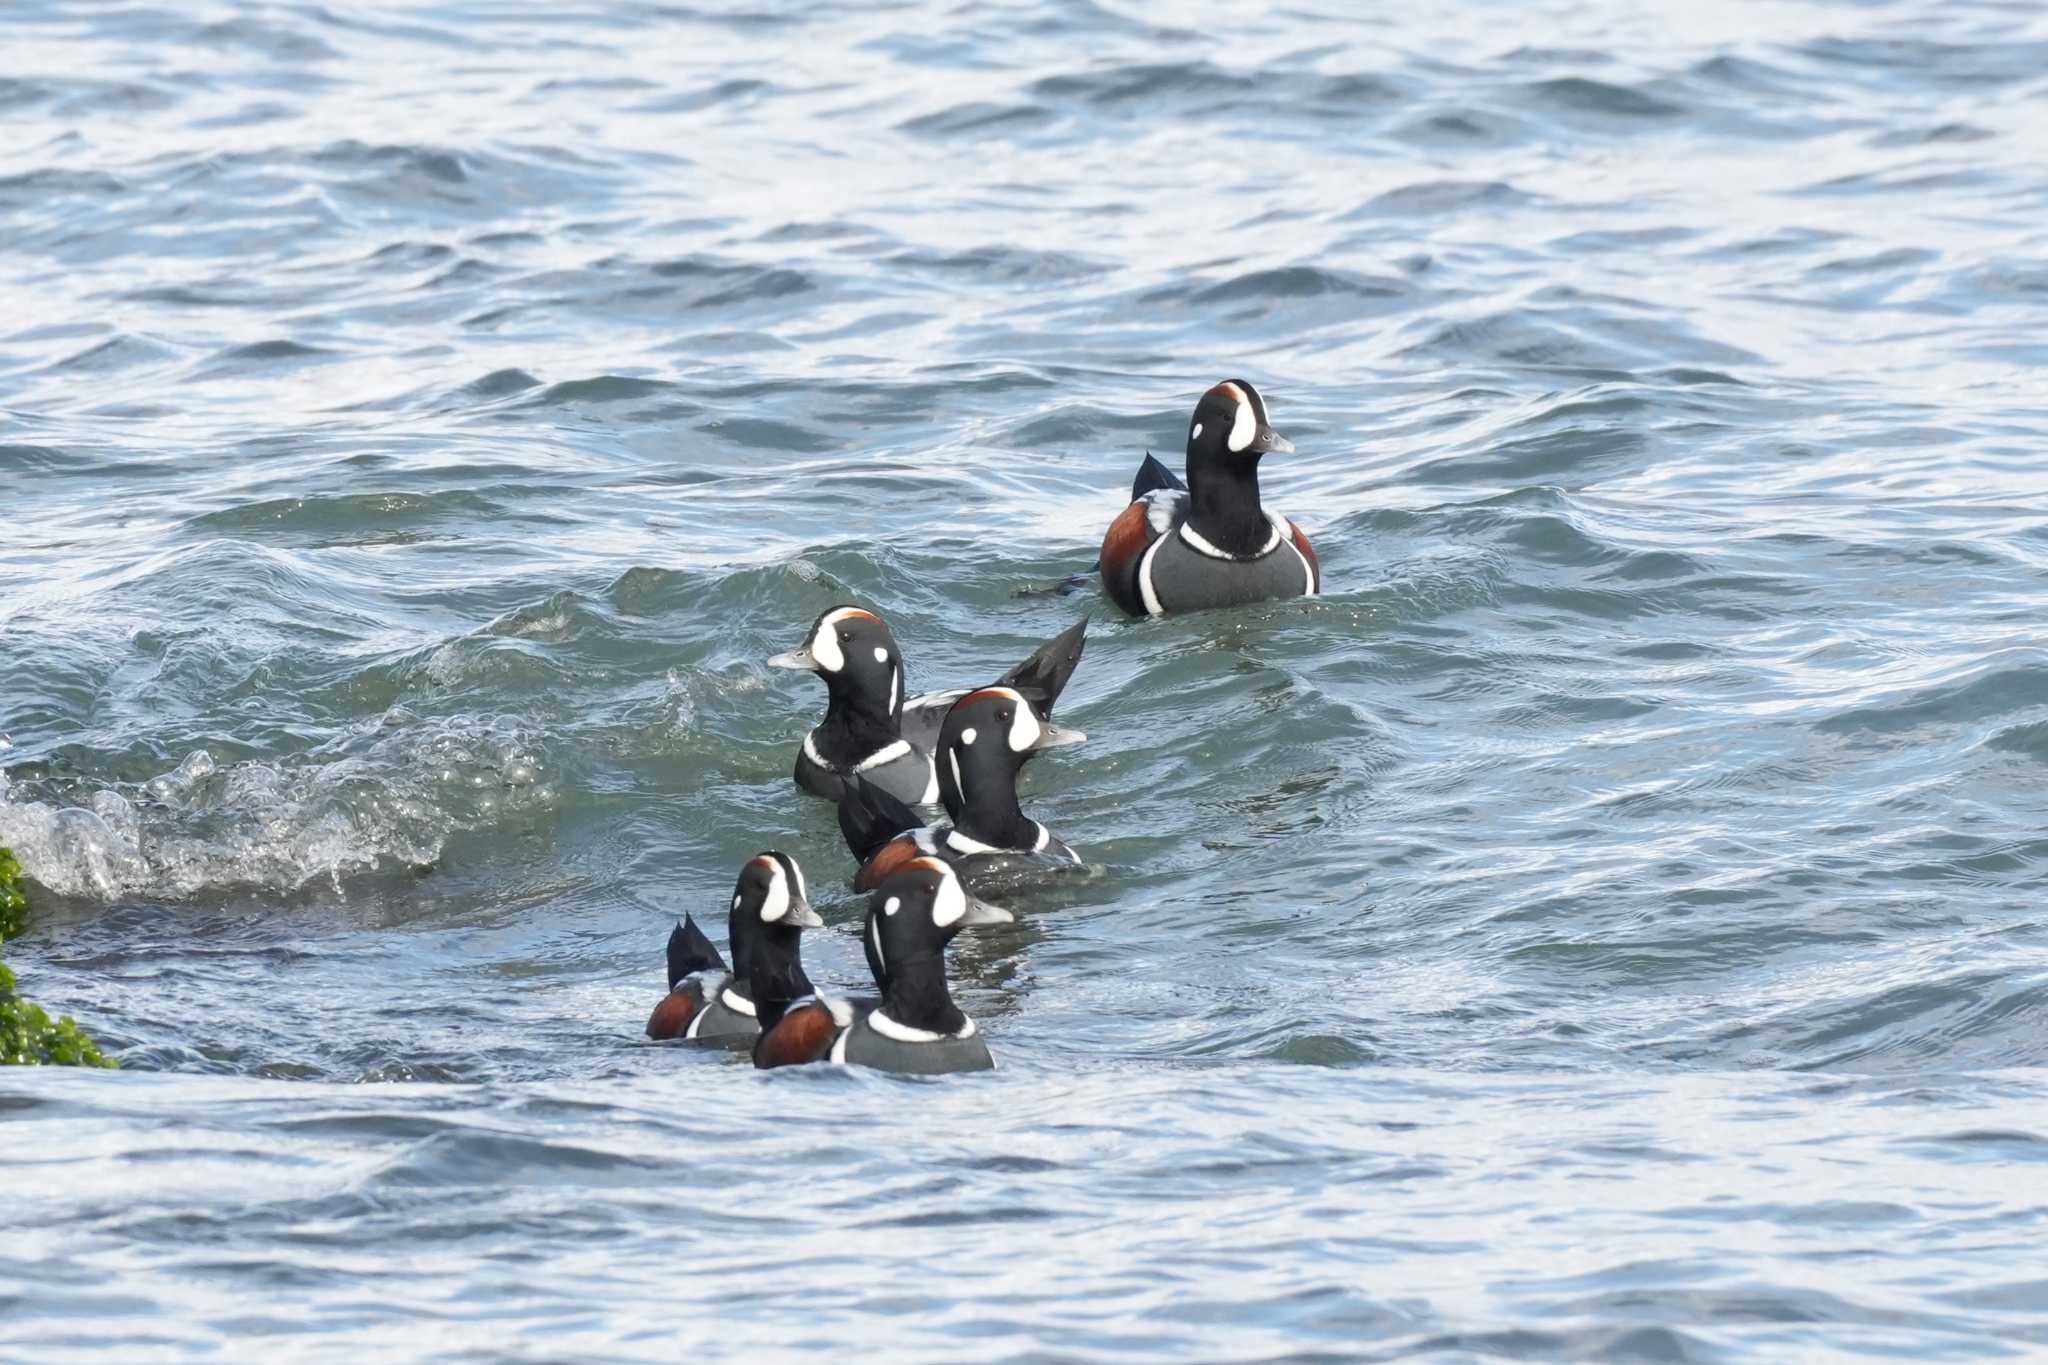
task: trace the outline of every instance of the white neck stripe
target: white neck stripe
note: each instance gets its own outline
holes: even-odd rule
[[[912,747],[908,740],[899,740],[876,751],[855,765],[852,771],[859,773],[884,765],[911,752]]]
[[[868,1024],[876,1032],[895,1041],[910,1043],[928,1043],[940,1041],[945,1035],[933,1031],[907,1026],[896,1021],[878,1008],[868,1015]]]
[[[1262,558],[1277,549],[1282,537],[1279,525],[1269,516],[1270,533],[1266,542],[1250,555],[1234,555],[1219,548],[1202,536],[1188,522],[1182,522],[1178,534],[1189,547],[1206,556],[1214,559],[1243,562]]]
[[[965,854],[988,854],[1002,852],[996,847],[980,842],[962,834],[955,828],[946,833],[945,842],[952,851]]]
[[[972,1018],[967,1018],[962,1028],[951,1035],[904,1025],[890,1017],[878,1007],[867,1016],[867,1022],[874,1031],[896,1041],[908,1043],[928,1043],[941,1041],[947,1038],[966,1039],[976,1036],[977,1028]]]

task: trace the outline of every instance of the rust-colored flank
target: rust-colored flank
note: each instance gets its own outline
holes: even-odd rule
[[[673,991],[661,1000],[654,1009],[646,1027],[647,1037],[656,1040],[667,1040],[683,1037],[703,1003],[701,995],[692,987]]]
[[[1132,503],[1110,526],[1102,543],[1100,556],[1103,574],[1110,579],[1119,578],[1131,569],[1152,540],[1147,504],[1141,501]]]
[[[891,840],[876,851],[862,867],[856,877],[855,889],[862,892],[871,891],[883,881],[915,860],[918,849],[913,838],[905,834]]]
[[[764,1068],[804,1064],[822,1059],[830,1048],[838,1028],[830,1010],[823,1004],[814,1002],[791,1009],[756,1043],[755,1058],[757,1066]]]
[[[1316,586],[1320,588],[1320,567],[1318,558],[1308,539],[1298,526],[1289,521],[1289,525],[1294,546],[1307,561],[1314,576]]]

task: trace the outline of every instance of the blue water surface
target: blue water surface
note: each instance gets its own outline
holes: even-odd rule
[[[145,5],[15,0],[0,17],[0,837],[33,876],[36,920],[6,951],[28,994],[83,1021],[125,1069],[0,1075],[0,1358],[123,1362],[176,1359],[1153,1361],[1999,1359],[2048,1351],[2048,13],[2035,3],[1449,4],[529,4],[513,0]],[[1092,738],[1029,769],[1027,806],[1083,852],[1082,874],[1012,888],[1018,924],[955,945],[955,988],[1000,1059],[994,1075],[928,1082],[822,1069],[777,1074],[639,1038],[679,912],[720,924],[739,862],[768,846],[798,855],[829,926],[805,950],[821,983],[860,987],[859,904],[830,808],[797,797],[788,770],[822,689],[762,663],[846,599],[890,618],[918,687],[984,681],[1086,611],[1097,620],[1061,715]],[[1300,453],[1266,460],[1267,496],[1315,538],[1329,589],[1319,600],[1128,624],[1095,591],[1043,592],[1088,564],[1146,449],[1174,458],[1196,396],[1221,377],[1250,378]]]

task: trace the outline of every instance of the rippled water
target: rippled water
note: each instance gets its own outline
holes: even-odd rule
[[[268,1350],[301,1359],[773,1358],[812,1349],[930,1360],[1987,1357],[2048,1354],[2048,782],[2048,21],[2034,4],[1497,5],[1295,8],[1092,4],[721,8],[491,3],[123,7],[22,0],[0,22],[0,451],[9,535],[0,539],[0,833],[40,884],[38,921],[7,953],[31,995],[86,1022],[126,1071],[0,1076],[0,1355],[122,1361]],[[1086,610],[1098,624],[1062,712],[1093,740],[1033,765],[1026,803],[1084,852],[1089,874],[1018,893],[1019,925],[960,944],[954,974],[1002,1069],[939,1083],[747,1066],[638,1040],[677,912],[721,917],[737,862],[776,844],[801,856],[833,932],[812,936],[813,974],[852,987],[864,972],[832,814],[787,781],[820,689],[763,667],[822,607],[854,597],[891,618],[918,686],[986,678]],[[1316,538],[1330,591],[1319,601],[1127,625],[1095,594],[1031,593],[1086,565],[1144,449],[1172,453],[1199,390],[1235,373],[1255,379],[1301,454],[1267,461],[1268,495]]]

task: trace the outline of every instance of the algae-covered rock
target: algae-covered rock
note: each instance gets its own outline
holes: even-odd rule
[[[114,1066],[68,1016],[53,1022],[42,1008],[17,997],[14,974],[0,963],[0,1065],[61,1065],[107,1067]],[[0,849],[0,942],[19,934],[26,925],[27,907],[19,865],[8,850]]]
[[[9,850],[0,847],[0,943],[21,933],[25,927],[27,911],[26,898],[20,887],[21,871],[18,863]]]

